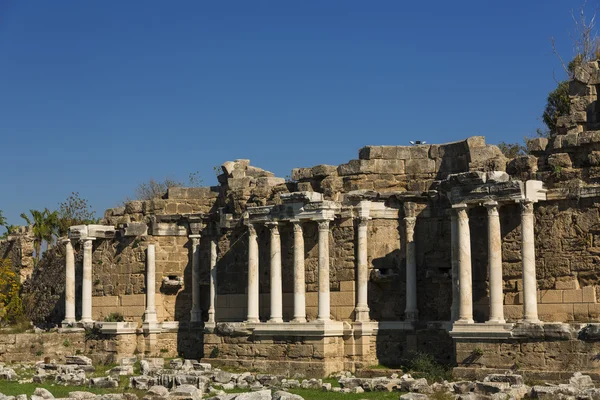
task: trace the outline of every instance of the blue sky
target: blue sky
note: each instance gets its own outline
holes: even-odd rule
[[[198,171],[206,184],[216,184],[213,167],[237,158],[249,158],[253,164],[285,177],[295,167],[342,163],[357,157],[359,147],[372,144],[404,145],[416,138],[436,144],[485,134],[489,143],[520,140],[536,131],[547,93],[555,87],[553,72],[562,77],[560,65],[552,53],[549,37],[556,37],[559,50],[568,59],[572,54],[569,34],[574,30],[570,12],[581,3],[572,1],[430,1],[426,2],[329,0],[325,1],[60,1],[0,0],[0,132],[3,170],[0,176],[0,209],[12,224],[22,223],[19,214],[30,209],[56,208],[73,190],[89,200],[99,215],[131,194],[138,183],[167,176],[185,180],[190,172]]]

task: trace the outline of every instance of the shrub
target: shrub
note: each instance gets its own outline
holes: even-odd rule
[[[5,324],[13,324],[18,322],[23,319],[23,306],[20,294],[21,285],[19,276],[14,270],[10,259],[0,259],[0,321]]]
[[[104,322],[123,322],[125,321],[123,315],[117,312],[114,312],[109,314],[104,318]]]
[[[425,378],[430,382],[440,382],[444,380],[451,380],[451,370],[448,366],[441,364],[435,360],[433,356],[430,354],[422,352],[415,352],[412,357],[407,363],[407,367],[414,376],[418,378]]]

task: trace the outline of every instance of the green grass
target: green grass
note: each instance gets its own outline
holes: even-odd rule
[[[290,389],[288,392],[299,395],[306,399],[315,400],[369,400],[373,399],[380,400],[385,400],[390,399],[397,400],[402,393],[398,392],[376,392],[354,393],[346,393],[324,392],[320,390],[302,389]]]
[[[145,391],[122,387],[111,389],[90,388],[82,386],[63,386],[50,383],[26,383],[20,384],[16,382],[0,381],[0,393],[10,396],[14,396],[22,394],[32,395],[36,388],[40,387],[48,390],[57,398],[67,398],[69,392],[78,391],[85,391],[97,394],[120,393],[128,392],[136,394],[140,399],[145,393]]]

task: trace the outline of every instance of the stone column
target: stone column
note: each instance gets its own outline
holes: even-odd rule
[[[81,322],[86,323],[93,322],[92,317],[92,243],[93,239],[89,238],[83,240],[83,269],[82,292],[82,311]]]
[[[521,226],[522,254],[523,281],[524,309],[524,322],[530,322],[535,323],[539,322],[537,306],[537,287],[534,232],[534,224],[533,203],[529,201],[522,201]]]
[[[272,222],[268,224],[271,233],[270,240],[270,305],[271,315],[268,322],[275,323],[279,323],[283,322],[282,315],[282,275],[281,252],[281,244],[279,231],[277,222]]]
[[[368,248],[367,243],[368,217],[360,217],[358,225],[357,264],[357,302],[355,310],[355,317],[356,321],[368,322],[370,320],[368,302]]]
[[[259,260],[258,245],[256,229],[252,224],[248,225],[249,235],[248,264],[248,309],[247,322],[254,323],[260,322],[259,317]]]
[[[459,307],[460,303],[459,298],[460,294],[459,289],[459,265],[458,256],[459,252],[458,243],[458,219],[456,213],[452,211],[450,214],[451,224],[451,275],[452,293],[451,316],[451,322],[456,322],[459,318]]]
[[[149,244],[147,249],[146,262],[146,309],[144,315],[144,323],[156,323],[157,321],[155,298],[156,282],[156,273],[155,250],[155,244]]]
[[[470,230],[469,225],[468,208],[466,204],[459,204],[452,207],[457,211],[458,225],[458,240],[459,284],[460,297],[459,310],[459,320],[456,322],[467,323],[473,323],[472,278],[471,255]]]
[[[318,223],[319,232],[318,241],[318,313],[317,320],[325,322],[330,320],[330,293],[329,270],[329,220],[319,220]]]
[[[190,312],[190,321],[194,323],[202,322],[202,313],[200,305],[200,241],[201,235],[196,234],[194,235],[188,235],[192,240],[192,308]]]
[[[503,290],[502,267],[502,242],[498,204],[496,201],[490,201],[485,203],[488,213],[488,259],[490,306],[490,314],[488,323],[505,323],[503,308]]]
[[[302,226],[300,221],[293,221],[294,239],[294,317],[293,322],[298,322],[302,323],[306,322],[305,282],[305,252]]]
[[[62,324],[72,324],[76,321],[75,310],[75,259],[73,246],[70,240],[66,238],[65,245],[66,250],[65,281],[65,318]]]
[[[210,271],[209,294],[209,298],[208,323],[215,323],[215,313],[217,289],[217,271],[216,267],[217,263],[217,238],[211,239],[210,256]]]
[[[416,251],[414,237],[414,231],[416,223],[416,217],[412,216],[404,217],[406,229],[406,300],[405,319],[408,321],[414,321],[418,320],[417,297],[417,287],[416,264]]]

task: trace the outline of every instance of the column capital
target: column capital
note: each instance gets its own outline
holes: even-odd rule
[[[362,227],[367,227],[368,225],[368,221],[372,219],[369,217],[363,217],[365,216],[357,218],[358,220],[358,225]]]
[[[280,224],[276,221],[270,221],[272,222],[267,222],[266,221],[265,226],[269,228],[271,232],[271,234],[279,235],[279,230],[278,225]]]
[[[317,224],[318,222],[319,231],[329,231],[330,224],[330,220],[328,219],[324,219],[322,220],[316,220]]]
[[[199,234],[192,234],[188,236],[192,241],[193,246],[194,245],[198,245],[200,241],[201,237],[201,235]]]
[[[83,243],[83,245],[84,249],[92,249],[93,243],[92,243],[95,238],[84,238],[86,239],[82,239]]]
[[[482,204],[487,208],[488,214],[490,216],[495,215],[499,215],[499,204],[498,202],[493,200],[489,200]]]
[[[404,220],[405,221],[407,238],[406,238],[408,242],[413,242],[414,240],[414,232],[416,224],[416,217],[405,217]]]
[[[408,201],[403,204],[404,212],[405,216],[408,217],[415,217],[416,215],[416,209],[417,207],[415,202],[412,202]]]
[[[533,215],[534,210],[534,206],[532,201],[527,200],[523,200],[521,201],[520,202],[521,206],[521,210],[522,214],[531,215]]]
[[[469,207],[469,205],[465,203],[457,203],[459,204],[454,204],[451,206],[453,210],[459,211],[468,209]]]
[[[256,227],[255,225],[250,223],[250,224],[247,225],[249,233],[249,235],[254,236],[258,235],[257,234]]]
[[[303,230],[302,225],[302,221],[298,220],[291,220],[290,222],[293,224],[293,228],[294,232],[302,232]]]

